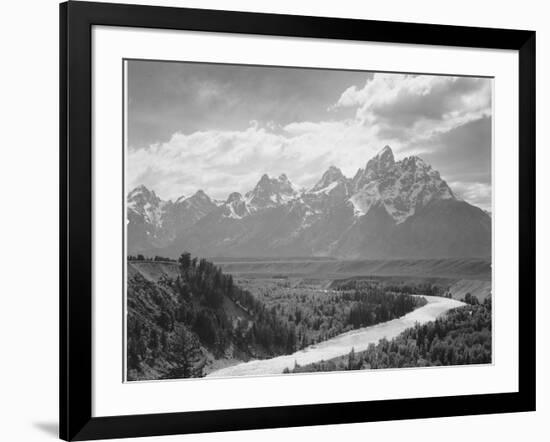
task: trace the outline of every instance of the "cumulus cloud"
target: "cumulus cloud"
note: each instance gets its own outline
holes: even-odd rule
[[[469,122],[491,115],[491,80],[480,78],[416,75],[386,74],[377,73],[360,88],[353,86],[344,91],[335,107],[356,107],[356,118],[359,123],[375,128],[378,136],[406,143],[410,145],[429,139],[435,135],[447,132]]]
[[[160,195],[166,198],[174,198],[182,194],[188,195],[202,188],[217,199],[225,199],[230,192],[237,191],[244,193],[252,188],[264,172],[274,176],[284,173],[299,187],[311,187],[330,165],[336,165],[351,176],[380,148],[377,144],[373,144],[368,130],[350,122],[308,123],[294,123],[286,126],[276,133],[252,120],[249,127],[242,131],[202,131],[189,134],[177,133],[167,142],[153,145],[148,148],[130,150],[128,156],[128,180],[130,187],[141,184],[152,187]]]
[[[346,81],[330,70],[330,77],[325,77],[323,71],[272,71],[262,78],[262,68],[248,69],[246,79],[240,78],[236,66],[220,80],[218,70],[209,67],[201,79],[200,70],[194,71],[194,93],[187,91],[178,98],[177,105],[185,110],[181,128],[153,143],[129,145],[127,166],[129,187],[142,184],[154,189],[162,198],[176,198],[203,189],[214,198],[225,199],[232,190],[244,193],[252,188],[264,172],[274,176],[284,173],[299,187],[311,187],[329,166],[335,165],[351,178],[384,144],[392,145],[398,159],[411,154],[421,155],[437,169],[463,199],[487,208],[490,203],[491,80],[475,78],[392,74],[364,74],[354,87],[349,84],[359,78],[358,74],[347,74]],[[171,128],[178,124],[173,107],[159,108],[159,104],[170,100],[152,100],[151,108],[147,107],[148,100],[145,95],[140,101],[140,111],[133,116],[130,108],[130,132],[137,126],[147,129],[143,121],[156,125],[156,131],[166,133],[165,120],[171,120]],[[289,120],[288,115],[296,106],[300,106],[300,117]],[[278,94],[265,96],[266,84]],[[146,90],[147,75],[143,77],[139,91]],[[218,123],[231,119],[231,129]],[[326,92],[335,84],[336,94]],[[184,72],[188,79],[191,73],[188,66]],[[245,95],[252,105],[243,105]],[[165,94],[171,89],[167,86],[161,89]],[[154,78],[156,83],[160,82],[158,73]],[[309,119],[307,109],[312,109]]]

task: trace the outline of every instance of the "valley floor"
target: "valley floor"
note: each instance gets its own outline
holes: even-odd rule
[[[230,366],[211,372],[208,377],[225,377],[282,374],[285,368],[292,369],[295,364],[303,365],[330,359],[347,354],[353,349],[357,352],[366,350],[369,345],[378,343],[382,338],[391,339],[396,337],[405,330],[413,326],[417,323],[422,324],[435,320],[449,310],[465,304],[454,299],[431,296],[423,296],[429,303],[397,319],[371,326],[351,331],[311,346],[291,354],[263,360],[255,360]]]

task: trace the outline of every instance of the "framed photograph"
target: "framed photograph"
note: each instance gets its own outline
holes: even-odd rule
[[[535,410],[535,32],[528,31],[67,1],[60,6],[60,232],[60,436],[67,441],[524,411]]]

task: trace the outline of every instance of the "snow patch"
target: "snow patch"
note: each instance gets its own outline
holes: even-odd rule
[[[334,181],[327,186],[319,190],[310,192],[310,193],[314,195],[325,194],[329,194],[333,189],[337,187],[339,183],[336,181]]]
[[[371,182],[364,188],[359,192],[352,196],[349,200],[353,206],[355,216],[359,217],[367,214],[372,206],[377,202],[381,200],[381,197],[379,192],[378,187],[376,182]]]

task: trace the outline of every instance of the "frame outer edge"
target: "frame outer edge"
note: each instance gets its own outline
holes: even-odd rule
[[[67,440],[74,440],[82,429],[91,421],[92,403],[92,239],[92,151],[91,128],[92,119],[91,70],[91,17],[88,9],[79,7],[75,1],[61,5],[62,27],[61,38],[63,78],[65,84],[61,88],[61,149],[61,225],[62,231],[61,276],[61,306],[60,311],[62,347],[60,361],[63,365],[61,372],[65,374],[60,390],[61,398],[60,410],[63,414],[60,421],[61,437]]]
[[[60,75],[59,80],[59,187],[59,235],[60,239],[59,252],[59,301],[60,305],[59,326],[59,434],[60,439],[68,440],[68,408],[67,393],[68,389],[67,382],[68,375],[67,362],[68,351],[66,322],[67,316],[67,257],[66,253],[67,241],[67,226],[66,222],[67,216],[66,194],[67,190],[66,182],[67,176],[67,141],[66,137],[67,129],[67,3],[61,3],[59,7],[59,71]]]
[[[523,408],[527,411],[536,411],[536,219],[535,215],[536,211],[536,34],[533,30],[519,51],[519,179],[520,183],[519,220],[519,252],[520,256],[519,267],[520,284],[519,323],[519,357],[520,361],[519,388]]]
[[[219,11],[70,1],[60,5],[60,385],[60,438],[67,440],[88,440],[100,438],[128,437],[376,421],[526,411],[535,410],[535,219],[535,32],[527,31],[346,19]],[[519,50],[520,170],[520,290],[526,292],[520,306],[520,355],[519,392],[481,395],[422,398],[406,400],[205,411],[206,412],[92,417],[92,159],[91,28],[93,24],[265,35],[380,41],[402,43],[406,35],[408,43]]]
[[[303,38],[318,38],[357,41],[368,41],[388,43],[404,43],[403,36],[407,35],[405,44],[415,44],[519,50],[532,31],[511,29],[432,24],[425,23],[384,21],[352,18],[311,16],[188,8],[177,7],[79,1],[70,3],[72,10],[77,10],[84,16],[91,18],[93,22],[105,25],[213,32],[240,34],[269,35]],[[392,27],[392,32],[388,32],[388,27]],[[143,23],[145,16],[148,23]]]

